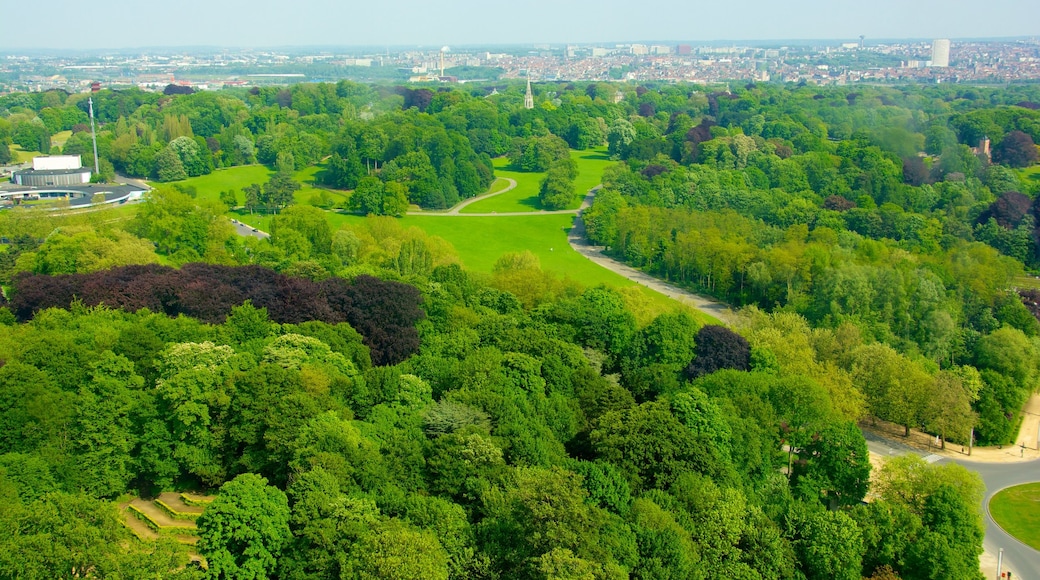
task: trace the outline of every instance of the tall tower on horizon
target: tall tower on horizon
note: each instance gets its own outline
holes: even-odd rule
[[[525,109],[534,109],[534,102],[531,84],[530,78],[528,76],[527,83],[526,92],[524,101],[524,105]]]
[[[933,41],[932,50],[931,66],[944,68],[949,66],[949,62],[950,48],[951,44],[949,39],[937,39]]]

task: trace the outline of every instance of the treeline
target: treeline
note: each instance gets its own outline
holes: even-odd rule
[[[247,301],[268,313],[273,322],[289,324],[317,321],[332,324],[347,322],[361,333],[376,365],[396,364],[418,351],[419,340],[415,325],[424,316],[419,307],[420,297],[413,286],[362,275],[351,281],[333,277],[318,282],[283,275],[259,266],[232,267],[194,262],[179,269],[158,265],[128,266],[86,274],[43,275],[26,273],[14,278],[9,307],[19,321],[29,321],[38,311],[50,308],[68,308],[75,302],[89,307],[101,305],[131,312],[145,310],[173,317],[184,315],[212,324],[222,323],[236,307]]]
[[[808,89],[783,90],[751,85],[733,92],[709,95],[707,113],[694,117],[684,112],[634,116],[614,122],[608,137],[612,153],[628,162],[610,169],[604,177],[604,188],[585,217],[589,237],[632,265],[735,304],[798,312],[819,328],[855,327],[868,340],[888,344],[926,368],[975,367],[983,378],[972,404],[980,442],[1005,443],[1015,439],[1022,404],[1036,388],[1035,358],[1039,325],[1012,286],[1036,257],[1033,200],[1035,185],[1016,170],[1017,148],[1031,149],[1040,116],[1026,99],[995,107],[981,101],[979,93],[940,91],[945,100],[922,103],[912,99],[927,90],[862,89],[855,92]],[[920,399],[914,411],[890,409],[877,400],[868,407],[872,414],[936,432]],[[991,342],[1015,343],[1009,367],[988,358],[985,345]],[[988,157],[982,138],[990,135],[993,155]],[[996,92],[991,99],[1014,99],[1013,94]]]
[[[6,320],[0,348],[0,522],[9,533],[0,538],[0,575],[59,577],[73,567],[109,576],[142,574],[192,578],[204,573],[184,565],[184,547],[130,538],[108,501],[126,492],[190,487],[219,488],[219,497],[199,520],[199,549],[214,576],[325,578],[555,578],[578,571],[591,578],[709,578],[717,575],[790,579],[928,578],[977,579],[982,536],[981,480],[957,465],[929,465],[914,457],[890,461],[881,471],[871,504],[862,504],[871,471],[864,439],[849,418],[856,416],[855,387],[829,379],[832,362],[866,347],[847,332],[817,332],[796,315],[752,316],[741,336],[720,327],[702,326],[683,310],[638,323],[622,293],[601,287],[544,297],[535,306],[450,264],[416,279],[426,314],[420,351],[394,366],[372,366],[363,340],[348,323],[279,324],[250,303],[235,307],[221,325],[140,310],[133,313],[74,303],[70,310],[44,309],[28,324]],[[75,559],[67,553],[82,542],[94,548]]]

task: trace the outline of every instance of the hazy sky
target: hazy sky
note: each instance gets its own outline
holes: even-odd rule
[[[712,0],[455,0],[372,0],[367,2],[324,0],[171,0],[160,2],[133,0],[50,0],[41,4],[23,4],[17,14],[9,3],[0,35],[0,48],[84,49],[159,46],[224,46],[235,47],[388,45],[447,45],[594,42],[648,40],[687,41],[781,39],[852,39],[864,34],[868,39],[897,38],[1040,36],[1040,0]]]

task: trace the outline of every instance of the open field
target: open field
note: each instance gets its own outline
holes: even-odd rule
[[[579,208],[581,199],[589,189],[601,183],[603,171],[614,162],[610,160],[605,147],[583,151],[571,150],[571,157],[577,163],[578,174],[575,180],[575,189],[579,202],[572,207]]]
[[[575,218],[570,215],[546,215],[486,217],[412,216],[400,219],[403,227],[416,226],[429,234],[443,238],[454,246],[464,266],[472,271],[491,272],[494,264],[503,254],[528,250],[538,257],[543,269],[577,281],[586,286],[603,284],[614,287],[636,286],[634,282],[597,265],[575,252],[568,243],[567,234]],[[537,188],[542,174],[516,172],[500,169],[508,161],[500,159],[496,160],[496,174],[500,177],[510,177],[517,180],[519,186],[511,191],[468,206],[464,212],[477,208],[480,213],[515,211],[538,211],[540,207],[523,201],[533,196],[537,204]],[[266,181],[270,171],[261,165],[217,171],[212,174],[179,182],[193,185],[198,189],[198,196],[215,199],[225,189],[240,189],[248,184]],[[600,182],[603,169],[611,162],[603,151],[572,151],[580,171],[575,190],[583,193]],[[263,231],[270,231],[271,215],[250,214],[240,208],[228,213],[233,217]],[[360,216],[330,212],[327,217],[334,229],[347,224],[362,224],[366,218]],[[676,307],[677,303],[668,297],[645,288],[640,289],[658,308],[669,309]],[[312,179],[318,168],[297,172],[297,180],[307,181]],[[309,195],[300,200],[302,191],[297,194],[297,202],[305,202]],[[710,322],[710,318],[697,314],[703,322]],[[499,189],[502,182],[496,182],[491,189]],[[488,206],[500,200],[505,200],[496,206]]]
[[[217,200],[221,191],[235,190],[240,204],[245,202],[242,188],[255,183],[260,184],[266,183],[274,172],[263,165],[249,165],[216,170],[210,174],[191,178],[168,184],[149,182],[151,186],[173,185],[194,186],[200,199],[208,199]],[[320,189],[314,186],[315,175],[323,169],[319,166],[311,166],[296,172],[293,177],[304,186],[293,195],[298,204],[308,204],[311,197],[324,191],[328,193],[335,205],[344,204],[349,197],[341,191]]]
[[[454,246],[464,267],[472,271],[491,272],[494,264],[503,254],[528,250],[538,257],[543,270],[552,272],[563,278],[569,278],[589,287],[601,284],[618,288],[636,286],[636,283],[597,265],[573,250],[567,240],[567,234],[575,217],[568,215],[534,215],[501,217],[461,217],[455,218],[410,216],[400,219],[403,227],[417,227],[428,233],[445,239]],[[640,290],[655,307],[668,311],[677,307],[678,303],[667,296],[641,286]],[[330,214],[330,223],[337,228],[346,224],[362,224],[366,218],[345,214]],[[715,319],[694,311],[694,316],[701,322],[719,324]]]
[[[546,173],[512,171],[508,169],[508,159],[502,157],[493,160],[496,176],[515,179],[518,185],[514,190],[473,204],[463,209],[460,213],[487,213],[530,212],[543,210],[538,199],[539,187]],[[575,180],[575,197],[566,209],[577,209],[587,191],[600,183],[603,171],[612,162],[606,154],[605,147],[592,150],[581,151],[573,150],[569,153],[577,165],[578,174]]]
[[[545,173],[535,172],[520,172],[507,169],[509,162],[504,156],[493,160],[495,168],[495,175],[500,178],[511,178],[517,181],[517,187],[510,191],[472,204],[462,209],[460,213],[482,213],[531,212],[538,211],[542,209],[538,199],[538,194],[541,181],[545,177]]]
[[[63,148],[65,144],[72,134],[72,130],[67,130],[65,131],[61,131],[52,135],[51,138],[51,143],[52,147],[56,147]]]
[[[1022,180],[1028,183],[1037,184],[1040,180],[1040,165],[1034,165],[1034,166],[1016,171]]]
[[[990,500],[989,509],[993,518],[1006,532],[1035,549],[1040,550],[1040,483],[1031,483],[1005,489],[999,492]]]
[[[33,158],[42,154],[40,152],[23,150],[19,145],[11,145],[10,148],[12,159],[12,163],[22,163],[30,161]]]

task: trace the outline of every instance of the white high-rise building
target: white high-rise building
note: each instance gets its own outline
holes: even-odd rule
[[[950,39],[937,39],[933,41],[932,52],[931,66],[936,67],[949,67],[950,43]]]

